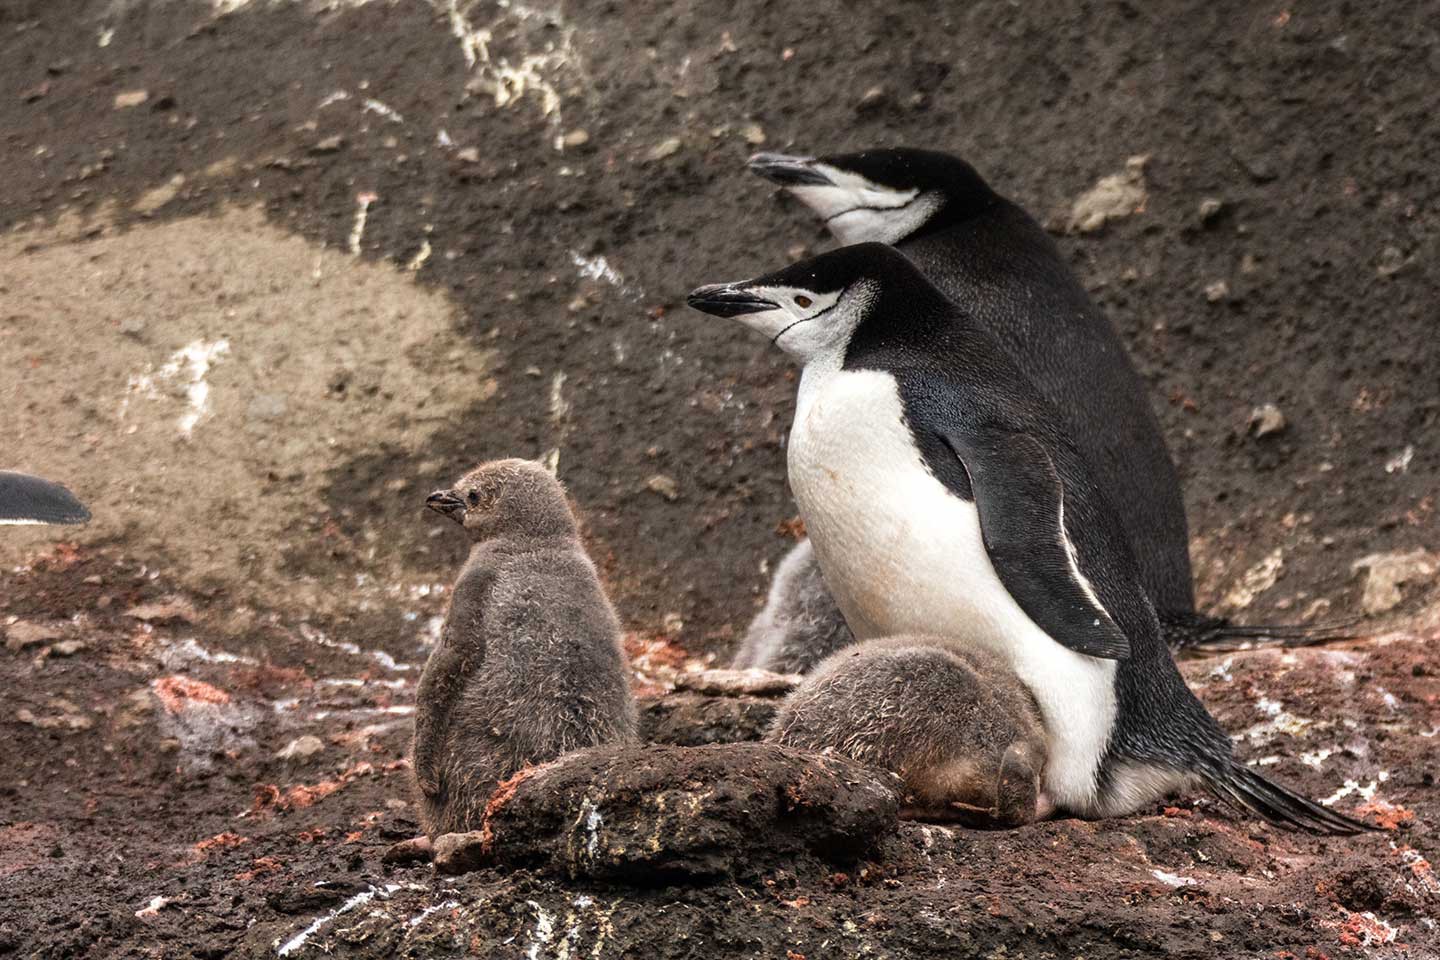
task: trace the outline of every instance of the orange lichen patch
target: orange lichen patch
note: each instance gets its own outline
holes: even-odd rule
[[[1186,808],[1172,807],[1165,807],[1163,811],[1163,816],[1169,818],[1193,818],[1195,813],[1191,810]]]
[[[265,856],[252,861],[252,869],[243,872],[235,875],[234,880],[241,882],[249,882],[259,877],[278,872],[283,869],[283,865],[277,858],[270,856]]]
[[[509,778],[499,784],[487,802],[482,818],[482,822],[480,830],[482,851],[488,854],[492,848],[494,836],[491,819],[514,795],[519,785],[537,769],[535,766],[527,766],[522,768]]]
[[[1341,943],[1347,946],[1364,946],[1381,945],[1392,942],[1396,935],[1395,929],[1379,919],[1372,912],[1352,913],[1347,911],[1347,919],[1340,925],[1338,937]]]
[[[257,813],[270,808],[278,807],[282,797],[280,789],[275,784],[257,784],[253,789],[253,799],[249,813]]]
[[[1412,811],[1384,800],[1377,798],[1369,801],[1355,810],[1354,816],[1361,818],[1373,816],[1375,824],[1387,830],[1396,830],[1403,824],[1407,824],[1415,820],[1415,815]]]
[[[1419,851],[1407,845],[1397,846],[1392,855],[1401,859],[1422,889],[1432,894],[1440,894],[1440,880],[1436,877],[1432,866]]]
[[[776,536],[787,537],[796,541],[803,539],[806,535],[805,521],[797,515],[788,519],[780,521],[775,528]]]
[[[224,832],[199,841],[192,845],[183,863],[192,864],[200,862],[207,858],[212,851],[229,849],[250,843],[251,838],[231,832]]]
[[[68,569],[85,559],[76,542],[59,542],[52,545],[47,552],[39,555],[35,559],[35,565],[44,569]]]
[[[291,788],[284,796],[280,805],[282,809],[296,808],[301,809],[309,807],[342,788],[346,781],[338,779],[331,781],[322,781],[313,785],[301,785]]]
[[[361,842],[364,837],[364,830],[358,830],[347,833],[344,839],[344,842],[353,844]]]
[[[356,778],[373,774],[376,769],[373,764],[363,761],[354,765],[335,778],[310,785],[301,784],[282,792],[275,784],[259,784],[254,789],[254,798],[250,813],[260,813],[272,810],[304,809],[331,795]],[[387,771],[402,768],[406,761],[395,761],[381,768]]]
[[[200,680],[177,675],[171,675],[154,680],[153,688],[168,713],[178,715],[194,703],[204,703],[222,705],[230,703],[231,699],[228,693]]]
[[[656,667],[667,667],[671,669],[681,669],[691,658],[684,649],[662,637],[645,637],[635,633],[627,633],[624,637],[624,648],[627,655],[637,669],[648,669]]]

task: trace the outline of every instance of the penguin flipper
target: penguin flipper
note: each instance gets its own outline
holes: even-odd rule
[[[412,756],[413,772],[425,795],[437,796],[454,712],[471,677],[484,663],[486,650],[481,629],[486,604],[495,580],[494,572],[484,567],[469,567],[452,588],[450,605],[438,644],[427,660],[417,687]]]
[[[1007,429],[981,428],[963,433],[949,430],[941,436],[967,474],[969,490],[951,489],[976,503],[985,548],[1002,582],[1027,615],[1055,641],[1076,652],[1101,659],[1127,659],[1131,653],[1131,643],[1097,595],[1079,565],[1078,555],[1064,527],[1065,491],[1063,482],[1046,448],[1030,434]]]
[[[0,524],[80,524],[91,520],[91,513],[68,489],[57,483],[17,472],[0,471]]]
[[[1213,793],[1239,807],[1252,813],[1273,824],[1317,834],[1348,835],[1380,829],[1328,808],[1304,797],[1266,778],[1248,767],[1232,761],[1229,767],[1217,774],[1206,771],[1201,773]]]

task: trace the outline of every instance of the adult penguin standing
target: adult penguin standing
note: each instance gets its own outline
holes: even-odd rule
[[[1248,640],[1307,642],[1326,638],[1321,631],[1301,626],[1243,626],[1196,611],[1183,498],[1177,474],[1141,380],[1112,325],[1091,300],[1044,229],[1018,205],[994,191],[968,162],[946,153],[914,149],[877,149],[815,158],[762,152],[749,160],[750,171],[784,187],[819,215],[840,243],[879,242],[896,246],[945,294],[963,304],[975,323],[996,339],[1007,355],[1056,409],[1096,479],[1121,510],[1118,517],[1140,565],[1141,577],[1171,649],[1201,646],[1224,648]],[[765,649],[786,646],[790,663],[812,634],[821,639],[834,634],[833,625],[771,620],[751,626],[745,666],[766,666]],[[813,588],[820,574],[792,568],[788,589]],[[829,652],[817,638],[815,662]],[[783,597],[772,605],[784,609]]]
[[[1004,657],[1037,700],[1049,741],[1042,786],[1048,802],[1083,817],[1121,815],[1197,783],[1269,820],[1323,833],[1355,833],[1366,826],[1279,786],[1232,758],[1230,739],[1186,686],[1168,650],[1119,513],[1070,436],[1060,415],[977,321],[930,283],[904,255],[881,243],[848,246],[752,281],[701,287],[688,302],[702,312],[738,319],[804,364],[787,454],[789,481],[827,581],[857,639],[926,632],[983,648]]]

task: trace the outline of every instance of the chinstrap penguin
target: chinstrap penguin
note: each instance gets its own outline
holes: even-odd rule
[[[514,459],[484,463],[449,488],[429,495],[426,505],[463,526],[474,544],[453,589],[440,640],[426,663],[417,692],[413,760],[422,824],[428,836],[477,829],[496,785],[527,765],[551,760],[576,749],[637,739],[637,719],[620,638],[620,625],[579,538],[577,526],[559,482],[536,462]]]
[[[901,815],[911,819],[960,822],[978,826],[1012,826],[1029,823],[1048,813],[1049,804],[1039,793],[1046,752],[1045,730],[1035,701],[1004,659],[988,649],[945,638],[908,636],[867,640],[827,657],[784,702],[766,738],[772,741],[820,752],[836,753],[897,773],[906,789]]]
[[[734,669],[761,669],[783,674],[806,673],[827,656],[854,642],[854,637],[836,603],[813,556],[812,544],[806,538],[791,548],[776,568],[765,606],[751,623],[732,663]]]
[[[1241,638],[1301,643],[1336,639],[1338,626],[1240,626],[1196,611],[1182,490],[1144,385],[1112,325],[1092,301],[1045,230],[1018,205],[994,191],[969,163],[946,153],[914,149],[879,149],[813,158],[763,153],[750,158],[751,171],[783,186],[820,216],[840,243],[879,242],[895,245],[944,293],[962,305],[980,327],[990,333],[1045,398],[1054,404],[1095,478],[1123,509],[1118,516],[1139,562],[1142,579],[1171,647],[1235,648]]]
[[[89,510],[65,487],[57,483],[26,474],[9,471],[0,471],[0,525],[51,524],[79,524],[88,522],[91,518]]]
[[[825,577],[856,636],[861,640],[897,634],[937,634],[981,645],[1005,657],[1036,699],[1049,737],[1043,790],[1058,807],[1088,818],[1123,814],[1196,782],[1272,821],[1322,832],[1355,832],[1365,825],[1286,790],[1232,759],[1230,740],[1186,686],[1166,646],[1124,528],[1057,413],[981,325],[929,283],[906,257],[887,245],[869,243],[843,248],[755,280],[702,287],[688,297],[697,310],[742,321],[804,365],[787,452],[789,480]]]

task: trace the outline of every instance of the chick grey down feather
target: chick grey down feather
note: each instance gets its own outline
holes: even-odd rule
[[[414,769],[422,824],[428,836],[477,829],[496,786],[527,765],[545,762],[581,748],[637,740],[637,715],[629,687],[619,622],[582,543],[561,485],[539,465],[522,459],[485,463],[448,490],[432,494],[427,503],[463,525],[474,544],[454,587],[439,643],[425,665],[417,695],[414,746]]]

